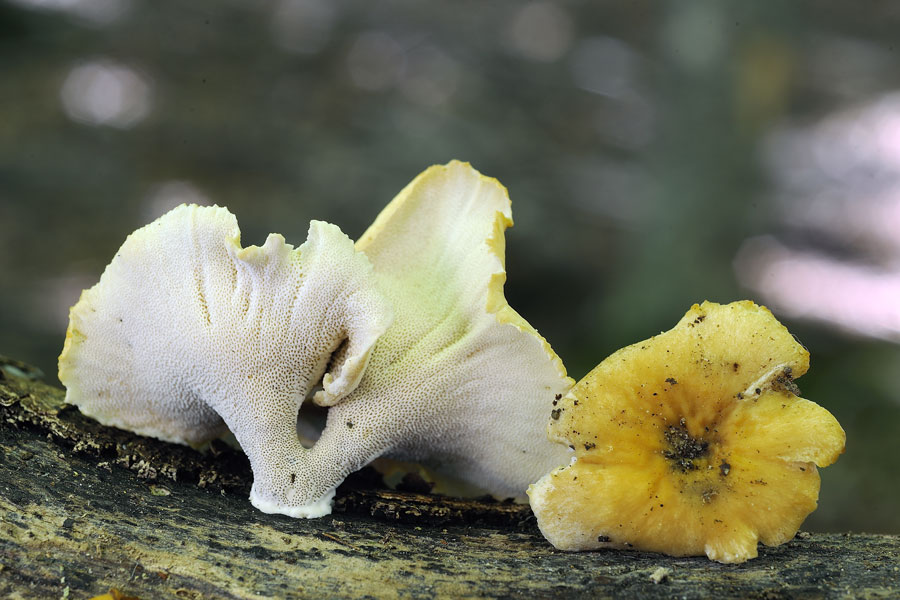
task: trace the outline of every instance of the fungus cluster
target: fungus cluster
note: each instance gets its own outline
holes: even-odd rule
[[[819,490],[817,469],[833,463],[844,449],[845,434],[829,411],[799,396],[793,380],[808,371],[809,354],[765,308],[744,300],[723,306],[708,302],[693,306],[672,330],[613,353],[559,400],[550,420],[549,435],[553,440],[574,448],[573,462],[546,475],[527,491],[541,531],[555,547],[569,551],[608,547],[644,549],[679,556],[704,554],[716,561],[734,563],[756,557],[758,540],[771,547],[792,539],[805,517],[815,509]]]
[[[559,549],[631,547],[680,555],[703,554],[726,563],[755,557],[757,541],[772,545],[789,540],[816,505],[819,483],[816,467],[831,464],[844,448],[844,432],[828,411],[800,397],[794,380],[808,369],[808,353],[766,309],[749,302],[694,305],[674,329],[614,353],[575,386],[546,340],[507,304],[504,294],[504,230],[512,224],[510,202],[504,186],[455,160],[423,171],[389,204],[355,245],[334,225],[312,220],[307,241],[296,249],[272,233],[263,246],[242,248],[236,218],[222,207],[181,206],[129,236],[94,287],[85,291],[73,309],[59,366],[68,401],[103,423],[161,439],[197,446],[230,430],[248,456],[253,470],[252,504],[264,512],[311,518],[329,514],[336,486],[351,472],[381,456],[421,463],[447,480],[503,497],[528,495],[542,532]],[[298,412],[306,401],[329,407],[325,429],[309,449],[298,438]]]
[[[382,455],[426,462],[433,470],[500,496],[523,496],[528,483],[567,460],[567,452],[546,439],[544,418],[552,400],[573,385],[548,343],[504,301],[504,229],[511,224],[510,203],[504,187],[461,162],[426,169],[389,204],[355,247],[335,226],[312,221],[308,241],[295,251],[274,233],[262,247],[240,248],[236,219],[223,208],[180,207],[129,236],[95,287],[86,291],[71,311],[65,347],[60,358],[60,378],[67,388],[67,401],[104,423],[166,440],[198,445],[230,429],[250,460],[254,476],[251,500],[261,511],[308,518],[328,514],[335,488],[348,474]],[[297,435],[298,410],[306,398],[329,408],[326,426],[312,448],[304,449]]]

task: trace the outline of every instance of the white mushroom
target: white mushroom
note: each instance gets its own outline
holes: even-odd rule
[[[555,401],[574,384],[547,342],[507,304],[504,295],[504,229],[512,224],[509,199],[504,186],[456,160],[447,165],[431,167],[409,184],[384,210],[356,244],[373,262],[378,285],[394,305],[395,321],[377,343],[359,386],[341,403],[329,409],[326,428],[312,450],[323,470],[326,464],[335,486],[350,472],[381,456],[422,462],[438,474],[473,485],[500,497],[523,497],[528,484],[547,471],[569,461],[569,451],[547,440],[546,423]]]
[[[358,385],[376,341],[392,321],[389,304],[374,286],[371,263],[336,226],[314,220],[310,225],[308,240],[295,250],[278,234],[270,235],[263,246],[242,248],[236,218],[222,207],[181,206],[130,235],[95,286],[85,292],[71,311],[65,346],[59,360],[59,375],[67,390],[66,400],[102,423],[171,441],[197,445],[231,429],[250,460],[254,476],[251,498],[258,508],[298,516],[316,516],[328,512],[336,481],[329,470],[319,470],[320,460],[300,444],[296,431],[298,409],[312,386],[323,381],[315,400],[324,405],[336,404]]]

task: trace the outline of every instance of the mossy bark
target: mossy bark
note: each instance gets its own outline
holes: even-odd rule
[[[730,567],[699,558],[672,558],[640,552],[599,551],[573,554],[556,551],[542,538],[527,507],[503,503],[453,499],[373,488],[374,477],[358,476],[339,489],[333,516],[315,520],[298,520],[259,513],[248,502],[250,472],[244,456],[222,444],[203,453],[100,426],[62,403],[63,391],[42,383],[26,365],[0,358],[0,598],[87,598],[115,589],[140,598],[424,597],[541,597],[593,598],[631,596],[654,598],[756,597],[761,598],[900,597],[900,537],[858,534],[803,534],[781,547],[760,549],[760,558]]]

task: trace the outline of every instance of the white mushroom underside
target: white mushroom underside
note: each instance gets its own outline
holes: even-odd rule
[[[546,428],[554,398],[573,385],[562,365],[545,340],[507,305],[501,289],[505,280],[503,230],[511,223],[509,199],[502,185],[483,176],[466,164],[456,162],[428,169],[413,181],[381,214],[356,245],[371,258],[379,287],[394,304],[395,322],[378,342],[359,386],[341,404],[329,409],[328,428],[314,448],[325,456],[354,448],[356,456],[344,456],[347,473],[382,455],[423,462],[434,471],[502,497],[523,497],[529,483],[569,459],[567,450],[547,441]]]
[[[296,251],[272,234],[263,247],[240,248],[236,221],[226,210],[183,206],[131,236],[95,287],[73,309],[68,340],[60,362],[60,378],[68,387],[67,399],[101,421],[164,439],[196,443],[221,433],[223,418],[249,457],[255,474],[251,500],[260,511],[312,518],[328,514],[335,489],[346,475],[382,455],[421,461],[440,473],[500,496],[523,497],[527,484],[570,459],[567,450],[547,441],[546,426],[554,398],[566,393],[573,383],[547,342],[505,302],[504,229],[512,223],[506,189],[461,162],[426,170],[401,192],[357,243],[375,269],[334,226],[312,222],[309,241]],[[296,434],[297,413],[311,386],[320,380],[323,386],[314,401],[330,408],[323,434],[310,450],[302,448]],[[350,340],[329,373],[323,373],[332,355],[344,339]],[[389,328],[391,307],[396,320]]]
[[[254,472],[254,495],[267,506],[301,506],[318,501],[335,486],[327,472],[305,465],[309,452],[302,447],[296,435],[297,413],[311,386],[321,379],[333,352],[348,339],[341,363],[333,365],[323,396],[330,403],[337,402],[356,386],[367,364],[373,344],[390,323],[391,308],[374,286],[370,262],[335,225],[312,221],[308,241],[295,251],[280,235],[270,235],[262,247],[240,248],[236,219],[224,208],[181,206],[129,236],[97,284],[72,308],[66,346],[60,358],[60,378],[67,388],[67,401],[102,422],[166,440],[198,444],[230,429],[249,458]]]

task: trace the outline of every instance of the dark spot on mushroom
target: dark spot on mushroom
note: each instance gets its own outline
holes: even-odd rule
[[[558,420],[560,416],[562,409],[555,409],[551,411],[551,418],[554,420]]]
[[[697,469],[694,460],[704,456],[708,453],[709,441],[692,437],[687,430],[686,421],[682,418],[677,426],[673,425],[668,427],[663,434],[668,448],[663,451],[663,456],[672,461],[673,467],[684,473]]]
[[[760,388],[756,388],[755,390],[755,394],[757,395],[761,394],[761,390]]]
[[[597,541],[601,543],[606,543],[610,542],[610,538],[608,536],[604,535],[599,535]]]
[[[731,467],[732,466],[723,459],[722,460],[719,466],[720,473],[723,477],[728,475],[730,471]]]
[[[792,368],[788,365],[773,381],[771,385],[772,389],[778,391],[785,391],[797,396],[801,396],[801,391],[794,381],[792,375]]]
[[[291,472],[290,479],[291,484],[294,484],[296,480],[296,474]]]
[[[562,396],[562,394],[556,394],[555,396],[555,400],[560,400]]]
[[[700,324],[706,317],[705,315],[701,315],[697,317],[692,322],[688,323],[688,327],[693,327],[696,325]]]
[[[594,449],[596,446],[596,444],[591,442],[584,442],[584,447],[586,451]]]
[[[739,363],[735,362],[734,362],[732,366],[734,371],[736,372],[738,371],[740,367]]]
[[[665,381],[671,385],[675,385],[678,383],[676,379],[673,377],[667,377]]]
[[[352,429],[354,425],[353,422],[348,420],[346,423],[347,428],[351,428]]]

